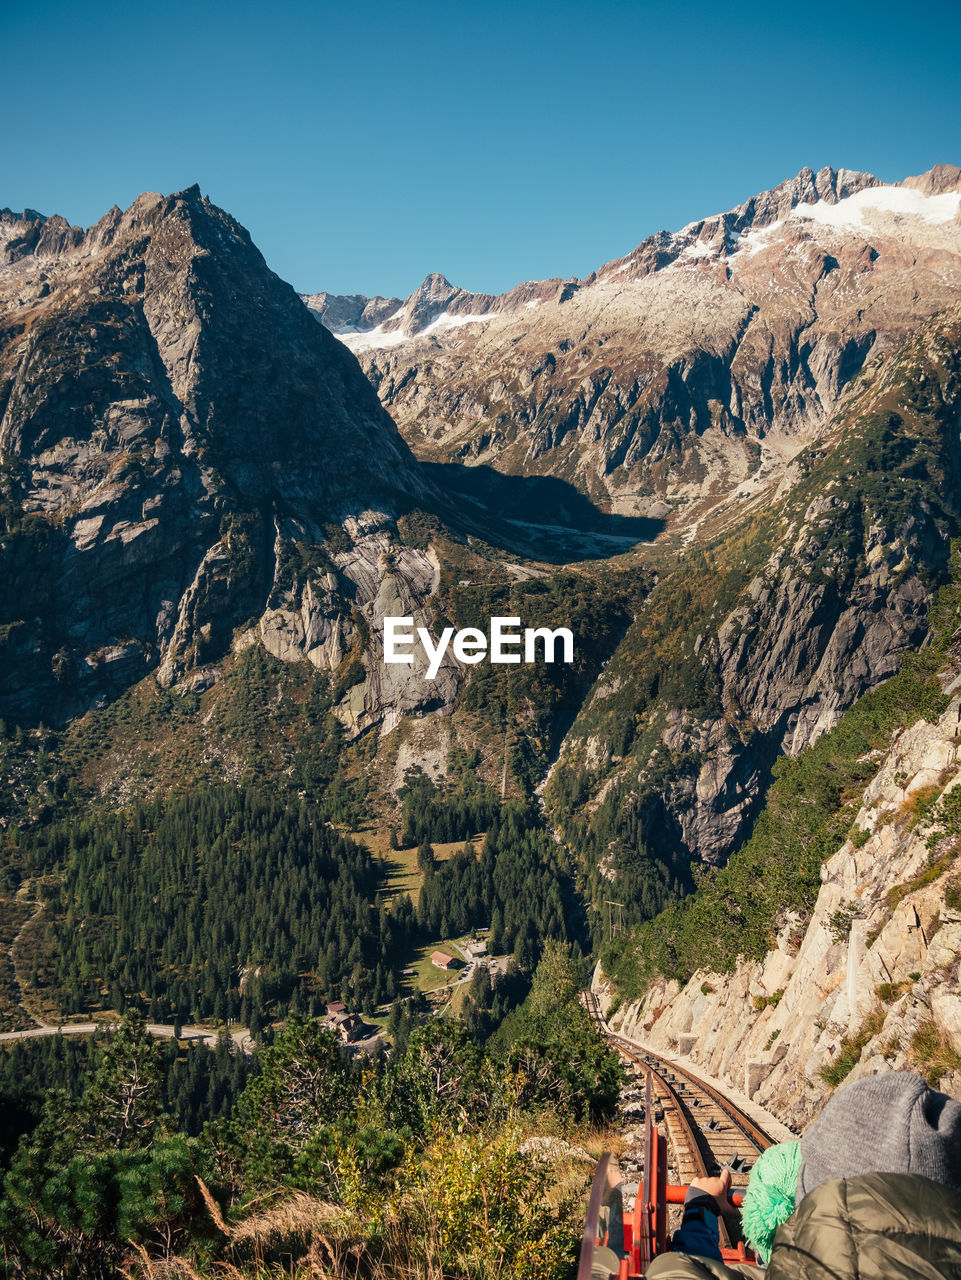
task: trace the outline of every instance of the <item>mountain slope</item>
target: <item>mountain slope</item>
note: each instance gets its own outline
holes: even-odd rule
[[[2,708],[13,723],[65,722],[92,705],[126,697],[65,739],[61,785],[108,803],[161,794],[179,777],[209,784],[248,779],[252,751],[270,779],[352,815],[366,802],[382,837],[397,818],[396,794],[413,764],[437,781],[466,767],[509,796],[542,791],[547,820],[571,846],[600,939],[603,901],[614,891],[632,919],[646,918],[694,885],[699,862],[721,863],[749,837],[778,758],[809,745],[928,636],[928,606],[947,569],[947,543],[960,521],[961,309],[918,321],[953,278],[957,173],[934,172],[913,187],[883,188],[861,174],[811,174],[710,224],[697,224],[607,273],[628,286],[598,281],[522,311],[537,317],[608,288],[621,300],[609,312],[650,326],[667,312],[696,362],[715,360],[708,330],[675,303],[691,288],[720,290],[711,325],[744,301],[739,258],[806,261],[819,228],[864,215],[879,250],[875,268],[851,276],[854,301],[877,291],[872,355],[795,432],[770,384],[753,411],[758,447],[788,442],[774,465],[731,493],[723,464],[709,472],[717,501],[686,547],[661,534],[651,547],[625,548],[657,522],[611,515],[564,569],[517,559],[515,538],[542,522],[595,518],[597,509],[565,479],[416,461],[352,357],[268,270],[244,231],[192,189],[169,198],[146,196],[83,233],[56,219],[4,214],[3,477],[0,638],[7,677]],[[418,626],[484,626],[495,613],[575,629],[575,663],[519,669],[445,661],[433,682],[423,668],[384,665],[379,630],[386,614],[412,616]],[[441,309],[476,306],[436,278],[405,314],[427,333]],[[758,323],[797,309],[799,291],[757,275]],[[4,790],[21,804],[48,753],[38,729],[37,760],[21,768],[15,743]],[[180,705],[140,679],[149,674],[185,697]],[[659,311],[638,311],[640,287],[660,298]],[[380,730],[346,752],[335,719],[354,737]],[[834,313],[826,304],[808,326],[808,337]],[[850,305],[831,284],[837,316]],[[739,428],[730,438],[749,451],[750,436]],[[703,447],[695,422],[684,447]],[[263,663],[258,645],[287,665]],[[897,252],[915,254],[901,275]]]
[[[816,746],[781,768],[753,840],[697,896],[609,947],[607,966],[627,999],[616,1015],[616,1026],[656,1047],[679,1052],[763,1102],[788,1122],[803,1128],[831,1086],[888,1068],[917,1070],[952,1093],[961,1081],[961,1009],[957,961],[961,931],[959,721],[958,581],[961,567],[955,558],[952,583],[943,591],[934,619],[934,644],[906,662],[900,674],[857,703]]]
[[[337,301],[324,295],[314,312],[350,345],[411,446],[421,457],[493,466],[505,472],[561,476],[616,512],[667,516],[670,526],[690,533],[705,514],[782,475],[786,462],[825,427],[845,387],[865,363],[895,345],[923,319],[957,299],[961,283],[961,169],[941,166],[897,186],[848,170],[807,171],[727,213],[651,237],[626,257],[607,264],[583,281],[530,282],[500,297],[466,294],[435,274],[401,305],[382,301],[368,318],[355,308],[347,325]]]
[[[0,214],[0,390],[4,528],[0,598],[6,710],[22,717],[61,718],[123,688],[153,668],[167,685],[227,651],[235,628],[286,601],[304,616],[300,631],[286,642],[322,665],[336,666],[350,646],[352,601],[378,589],[346,566],[343,579],[323,545],[329,534],[352,561],[376,560],[383,546],[358,554],[344,528],[387,544],[395,515],[432,490],[350,355],[306,314],[293,291],[271,272],[241,226],[192,188],[173,196],[142,195],[124,214],[114,209],[86,232],[38,215]],[[394,564],[401,597],[423,592],[436,572],[428,554],[407,549]]]
[[[896,670],[899,654],[924,644],[929,604],[947,571],[948,541],[961,530],[961,355],[961,308],[955,307],[929,322],[895,351],[874,363],[852,387],[822,442],[798,454],[787,493],[757,496],[715,541],[689,551],[652,592],[571,728],[545,796],[549,811],[587,860],[585,888],[597,909],[614,881],[632,914],[653,915],[677,889],[691,888],[690,858],[723,861],[750,833],[777,758],[813,743],[860,695]]]

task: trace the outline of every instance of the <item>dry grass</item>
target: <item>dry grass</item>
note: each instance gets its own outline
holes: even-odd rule
[[[898,811],[898,820],[909,830],[913,830],[929,813],[943,789],[943,785],[931,784],[911,793],[900,805]]]
[[[209,1280],[194,1269],[190,1262],[185,1259],[178,1257],[167,1259],[152,1259],[142,1245],[133,1243],[134,1255],[121,1268],[121,1275],[127,1280]]]
[[[837,1059],[820,1070],[820,1077],[828,1084],[836,1088],[859,1062],[864,1048],[883,1028],[886,1012],[879,1006],[868,1014],[858,1031],[853,1037],[843,1037],[841,1041],[841,1051]]]
[[[427,1166],[415,1161],[399,1184],[382,1192],[373,1203],[360,1202],[352,1210],[299,1193],[289,1194],[234,1224],[226,1223],[206,1187],[200,1186],[213,1220],[226,1237],[224,1245],[229,1261],[199,1264],[181,1256],[157,1261],[136,1247],[123,1272],[128,1280],[452,1280],[550,1280],[565,1272],[576,1251],[577,1224],[594,1160],[582,1147],[610,1148],[609,1135],[596,1130],[575,1146],[545,1132],[542,1124],[537,1134],[517,1128],[507,1141],[505,1166],[503,1140],[495,1137],[489,1145],[454,1135],[441,1135],[426,1154]],[[531,1136],[541,1144],[536,1150],[524,1151]],[[522,1224],[535,1225],[531,1235]]]
[[[231,1243],[236,1245],[252,1243],[260,1247],[269,1247],[288,1239],[300,1237],[310,1238],[320,1225],[328,1226],[343,1221],[344,1211],[339,1206],[316,1199],[304,1193],[293,1192],[268,1209],[244,1219],[229,1232]]]
[[[381,891],[386,901],[408,893],[416,907],[424,875],[417,865],[417,846],[395,850],[390,848],[388,835],[384,832],[366,831],[349,831],[347,835],[359,842],[365,843],[381,864],[383,881]],[[464,848],[465,840],[433,843],[434,856],[438,863],[446,861]],[[482,852],[487,833],[479,833],[470,838],[478,855]]]
[[[911,1062],[926,1079],[929,1085],[936,1086],[942,1077],[961,1069],[961,1056],[954,1048],[945,1031],[938,1027],[931,1017],[921,1023],[912,1038],[908,1055]]]

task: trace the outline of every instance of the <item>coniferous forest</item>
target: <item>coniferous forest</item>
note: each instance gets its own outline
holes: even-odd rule
[[[44,925],[56,961],[48,975],[58,1005],[73,1010],[99,1007],[105,988],[118,1011],[138,1001],[153,1021],[248,1021],[260,1016],[265,999],[287,1005],[296,993],[309,1005],[308,972],[318,992],[331,997],[343,990],[354,1003],[381,1002],[394,994],[386,985],[383,960],[396,946],[390,914],[371,911],[377,876],[366,848],[333,832],[315,806],[290,802],[251,787],[197,787],[150,803],[137,802],[117,812],[48,826],[23,848],[27,873],[50,875]]]

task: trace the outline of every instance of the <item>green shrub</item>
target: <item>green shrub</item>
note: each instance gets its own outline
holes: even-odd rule
[[[776,1007],[780,1001],[784,994],[784,989],[780,989],[771,994],[767,994],[757,995],[752,998],[752,1005],[755,1010],[762,1010],[769,1007]]]
[[[957,856],[956,851],[952,850],[941,857],[937,861],[917,875],[911,880],[893,887],[886,896],[886,904],[892,912],[903,899],[916,891],[933,883],[942,876],[955,860]]]
[[[830,917],[828,923],[828,930],[835,944],[845,941],[849,937],[854,920],[860,917],[861,913],[857,904],[847,903],[839,907]]]
[[[878,999],[884,1004],[891,1004],[903,994],[910,986],[910,982],[904,981],[896,983],[881,983],[875,988]]]

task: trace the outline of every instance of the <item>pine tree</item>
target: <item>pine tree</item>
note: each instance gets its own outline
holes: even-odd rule
[[[499,906],[495,906],[492,913],[488,943],[488,948],[491,955],[500,955],[504,949],[503,926],[503,916]]]
[[[436,863],[434,850],[429,840],[425,839],[418,848],[417,853],[417,863],[419,868],[426,878],[433,873]]]
[[[175,1251],[194,1230],[207,1231],[192,1155],[183,1136],[168,1133],[160,1109],[160,1051],[148,1040],[142,1019],[130,1013],[110,1035],[98,1066],[77,1104],[61,1093],[48,1093],[39,1125],[20,1143],[4,1182],[0,1210],[0,1241],[12,1274],[27,1276],[78,1276],[98,1280],[118,1274],[120,1262],[132,1243],[163,1244]]]
[[[79,1120],[86,1133],[109,1148],[148,1146],[157,1131],[160,1119],[160,1058],[155,1044],[150,1040],[142,1016],[132,1011],[125,1015],[117,1030],[110,1032],[100,1065],[84,1093],[79,1110]]]

